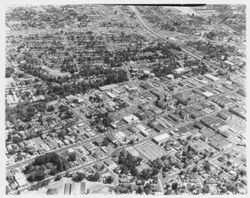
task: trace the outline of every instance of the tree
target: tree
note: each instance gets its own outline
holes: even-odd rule
[[[41,156],[37,156],[34,161],[33,164],[34,165],[41,165],[46,163],[45,158],[42,154]]]
[[[26,165],[23,171],[24,174],[28,174],[31,173],[33,167],[32,164],[27,164],[29,165]]]
[[[167,159],[166,155],[163,155],[161,158],[162,161],[165,161]]]
[[[207,161],[205,161],[204,168],[205,172],[206,170],[207,172],[211,170],[211,164]]]
[[[55,109],[56,108],[52,105],[50,105],[49,107],[48,105],[47,111],[50,112],[54,111]]]
[[[137,178],[138,174],[139,174],[137,169],[136,168],[132,168],[130,171],[130,172],[132,176],[136,176]]]
[[[5,71],[5,77],[8,78],[9,78],[14,71],[14,69],[10,67],[7,67]]]
[[[239,175],[242,176],[242,177],[247,175],[247,173],[245,169],[240,169],[239,171]]]
[[[157,175],[159,172],[159,170],[154,168],[152,170],[152,176]]]
[[[205,193],[209,193],[209,189],[210,190],[208,185],[204,185],[203,189],[202,187],[202,192]]]
[[[57,169],[55,168],[53,168],[50,173],[50,175],[56,175],[57,173]]]
[[[8,194],[12,191],[10,189],[6,184],[6,192],[5,190],[6,194]]]
[[[85,175],[83,173],[79,172],[75,173],[77,174],[71,179],[75,182],[79,182],[82,181],[85,177]]]
[[[69,159],[67,160],[71,161],[75,161],[76,159],[76,153],[74,152],[69,154]]]
[[[237,188],[233,183],[229,182],[225,184],[225,185],[227,189],[228,190],[232,192],[238,191],[237,190]]]
[[[111,182],[112,184],[114,180],[112,176],[108,176],[105,181],[105,183],[111,184]]]
[[[177,191],[178,185],[178,183],[177,182],[173,182],[172,185],[172,189],[176,191]]]
[[[62,176],[60,175],[56,175],[55,179],[54,180],[54,181],[58,181],[62,179]]]
[[[198,171],[198,170],[197,166],[194,166],[193,170],[192,168],[192,172],[194,172],[194,173]]]
[[[23,158],[24,157],[20,154],[16,156],[15,161],[16,162],[21,161]]]
[[[70,175],[69,171],[66,171],[65,176],[66,177],[70,177]]]
[[[87,179],[90,181],[98,181],[100,178],[100,176],[98,172],[96,172],[92,175],[89,175]]]
[[[62,129],[58,134],[59,139],[60,138],[64,138],[64,137],[67,133],[65,129]]]
[[[48,185],[50,181],[48,180],[44,180],[46,181],[39,181],[37,184],[38,188],[41,188]]]
[[[150,193],[151,189],[151,185],[150,184],[146,184],[146,186],[144,186],[144,193],[148,195]]]
[[[152,166],[157,169],[161,169],[163,167],[163,163],[161,159],[159,158],[156,159],[152,161]]]
[[[46,102],[38,102],[40,103],[36,103],[35,106],[38,111],[43,113],[47,108],[47,106]]]
[[[102,146],[108,146],[110,142],[108,138],[106,136],[103,140],[102,144],[104,145]]]
[[[58,189],[54,188],[49,188],[46,193],[48,195],[54,195],[58,194]]]
[[[72,102],[76,104],[80,103],[79,102],[78,99],[73,99]]]
[[[29,182],[33,182],[35,178],[34,179],[34,174],[30,174],[27,178],[28,183]]]
[[[143,192],[143,190],[141,186],[139,186],[136,191],[137,194],[142,194]]]
[[[108,127],[106,126],[109,126],[112,121],[113,120],[109,117],[111,116],[108,116],[104,118],[102,122],[104,125],[104,126]]]
[[[34,181],[39,181],[44,179],[45,177],[45,173],[41,171],[37,172],[36,172],[34,176]]]

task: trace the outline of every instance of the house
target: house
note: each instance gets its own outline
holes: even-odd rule
[[[99,136],[94,140],[94,143],[99,146],[101,146],[104,139],[103,137]]]
[[[104,161],[104,164],[109,167],[109,168],[113,170],[119,166],[113,161],[114,160],[108,159]]]

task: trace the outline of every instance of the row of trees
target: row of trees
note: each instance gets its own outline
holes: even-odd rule
[[[125,151],[121,151],[118,157],[118,163],[120,166],[121,174],[127,174],[129,172],[134,176],[138,176],[138,172],[136,168],[136,167],[140,165],[141,161],[143,160],[142,158],[133,156],[129,153]]]
[[[60,97],[64,97],[71,94],[73,95],[79,93],[86,93],[89,89],[98,88],[102,86],[114,83],[118,83],[123,82],[128,80],[128,79],[126,71],[122,70],[115,70],[110,69],[106,70],[105,78],[103,79],[98,79],[91,81],[83,81],[76,83],[66,83],[62,85],[56,84],[52,84],[50,87],[49,85],[47,93],[48,95],[53,94],[55,94],[59,96]]]
[[[12,115],[16,115],[18,117],[15,119],[19,119],[24,122],[28,122],[32,120],[32,119],[36,114],[40,112],[40,113],[44,113],[47,107],[47,106],[46,102],[43,101],[32,103],[18,103],[17,106],[16,106],[12,108],[6,108],[6,120],[12,119],[11,118]]]
[[[26,165],[24,170],[23,171],[24,174],[28,174],[27,180],[30,182],[43,180],[46,176],[46,175],[43,170],[39,167],[47,163],[52,163],[56,168],[50,170],[50,174],[53,175],[57,174],[59,172],[66,170],[65,163],[66,165],[67,161],[56,153],[54,152],[50,152],[52,153],[47,153],[43,155],[37,156],[33,162],[33,163]]]
[[[14,69],[11,67],[7,67],[5,71],[5,77],[8,78],[12,76],[10,75],[14,73]]]
[[[80,182],[84,179],[86,178],[88,180],[94,182],[98,181],[100,178],[100,174],[97,172],[93,173],[95,174],[89,174],[87,177],[84,173],[80,172],[76,172],[76,173],[72,175],[72,180],[75,182]],[[108,183],[110,180],[111,179],[108,179]]]

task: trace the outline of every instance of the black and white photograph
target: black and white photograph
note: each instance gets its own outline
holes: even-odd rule
[[[26,1],[18,4],[9,4],[5,7],[4,32],[5,41],[3,63],[4,80],[2,84],[4,104],[2,118],[3,122],[2,169],[5,170],[3,187],[6,195],[34,196],[39,195],[117,196],[122,195],[140,197],[154,196],[197,195],[248,195],[247,136],[247,91],[246,87],[247,71],[247,40],[247,5],[241,2],[217,4],[206,3],[159,3],[153,1],[149,4],[138,3],[93,3],[89,2],[79,3],[63,1],[59,4],[48,1],[44,3]]]

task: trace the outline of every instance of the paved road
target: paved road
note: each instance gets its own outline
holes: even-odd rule
[[[143,20],[139,12],[136,8],[135,6],[129,6],[131,9],[136,15],[136,16],[143,27],[150,32],[150,33],[158,38],[159,38],[165,41],[169,41],[168,42],[179,46],[179,44],[173,41],[171,41],[163,36],[153,31]],[[199,56],[192,52],[191,52],[188,50],[182,47],[182,51],[194,58],[200,61],[205,64],[208,68],[213,67],[217,68],[218,70],[227,71],[214,64],[208,62],[204,60]]]
[[[59,152],[67,150],[67,149],[76,147],[82,145],[83,143],[91,141],[95,139],[98,135],[103,137],[107,134],[110,133],[114,133],[118,131],[122,130],[128,127],[128,125],[126,125],[120,128],[103,134],[99,134],[95,136],[85,140],[84,141],[75,143],[64,147],[49,151],[50,152],[54,151],[55,152]],[[32,157],[32,158],[7,166],[7,170],[14,169],[12,168],[17,168],[21,166],[23,166],[31,162],[35,159],[36,156]],[[71,107],[69,107],[76,116],[83,121],[84,124],[89,125],[84,119],[82,119],[81,115],[79,115],[77,111]],[[188,89],[171,93],[170,95],[173,95],[177,93],[181,93],[189,90],[190,91],[196,88],[202,87],[204,85],[201,85]],[[182,125],[186,125],[193,122],[193,121],[186,122],[188,121],[186,121],[181,124]],[[179,127],[178,125],[174,126],[167,130],[170,130]],[[212,85],[216,83],[210,82],[212,83],[208,83],[207,85]],[[146,120],[146,122],[150,120],[152,118],[144,120],[144,123]],[[235,90],[231,91],[227,91],[230,93],[231,92],[235,92]],[[220,94],[217,95],[223,95],[224,93]],[[149,140],[152,137],[148,137]],[[63,103],[66,105],[66,104],[64,101]],[[203,100],[199,101],[202,102]],[[208,113],[207,116],[209,115]]]
[[[178,128],[182,126],[186,126],[188,124],[192,123],[201,119],[208,116],[215,115],[223,109],[219,109],[219,110],[213,112],[205,115],[201,117],[191,121],[185,121],[176,125],[172,127],[167,129],[167,130],[148,137],[137,142],[135,145],[137,145],[150,140],[154,137],[158,135],[174,129]],[[101,162],[111,157],[114,153],[119,151],[123,149],[124,148],[131,146],[132,145],[123,145],[119,147],[114,151],[105,157],[101,159],[96,160],[89,163],[78,166],[67,170],[67,171],[74,172],[72,171],[77,171],[85,167],[90,166],[96,163]],[[90,141],[97,137],[95,137],[85,140],[85,141],[70,145],[69,146],[58,149],[58,150],[62,151],[62,150],[75,147],[80,145],[85,142]],[[30,163],[27,161],[30,161],[34,159],[30,159],[22,162],[18,163],[14,165],[9,166],[8,169],[10,169],[17,166],[17,167],[20,166],[20,163]],[[176,171],[178,172],[173,173],[170,175],[168,177],[169,181],[172,178],[176,177],[179,173],[181,171]],[[210,160],[214,159],[225,152],[227,151],[223,151],[218,153],[208,160]],[[43,181],[45,181],[49,180],[50,181],[54,179],[56,177],[54,176],[50,176]],[[123,127],[109,132],[110,133],[121,130],[124,128],[127,128],[127,125]],[[193,167],[198,164],[193,164],[187,167],[188,168],[193,168]],[[28,189],[29,186],[18,190],[22,191],[26,189]],[[208,159],[204,159],[197,163],[199,164],[203,162]],[[67,172],[65,171],[60,173],[59,174],[59,175],[63,175]],[[15,191],[11,192],[13,193],[17,192]],[[100,135],[104,135],[106,134],[102,134]],[[163,186],[160,187],[163,188]]]

